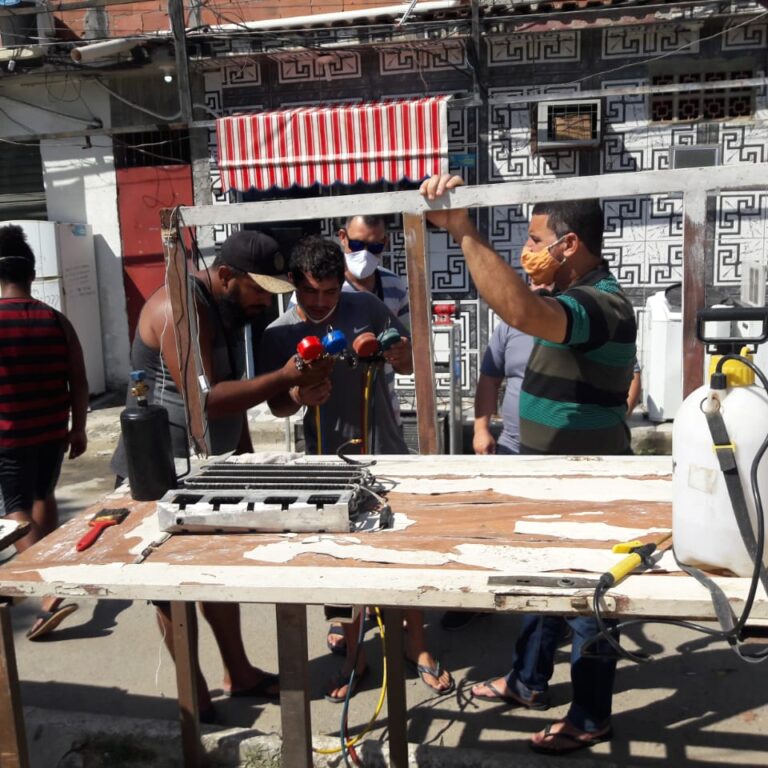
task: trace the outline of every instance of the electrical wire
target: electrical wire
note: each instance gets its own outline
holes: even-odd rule
[[[749,589],[740,615],[730,630],[715,629],[693,622],[676,619],[636,619],[623,621],[610,628],[605,624],[600,603],[601,599],[610,588],[603,583],[598,583],[593,596],[593,611],[599,630],[598,634],[586,641],[583,647],[585,652],[601,638],[604,638],[620,657],[637,663],[644,663],[652,660],[652,656],[632,652],[622,647],[615,636],[623,629],[628,627],[651,624],[668,625],[685,628],[713,638],[727,641],[732,645],[737,645],[751,612],[759,583],[765,542],[765,523],[757,473],[759,465],[768,448],[768,435],[766,437],[753,457],[750,469],[750,484],[756,508],[756,549],[757,555],[754,560]],[[737,361],[751,369],[759,379],[768,395],[768,379],[754,363],[741,355],[729,354],[719,358],[716,368],[716,373],[721,373],[723,365],[728,361]],[[768,649],[757,653],[749,654],[740,653],[740,657],[749,663],[760,663],[768,658]],[[589,654],[593,657],[600,654]]]
[[[315,423],[316,433],[317,455],[323,455],[322,425],[322,419],[321,406],[317,404],[314,408]]]

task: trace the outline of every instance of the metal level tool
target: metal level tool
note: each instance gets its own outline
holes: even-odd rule
[[[596,577],[586,577],[554,574],[550,575],[540,575],[495,575],[488,578],[488,586],[513,587],[541,587],[567,589],[595,588],[600,580]]]

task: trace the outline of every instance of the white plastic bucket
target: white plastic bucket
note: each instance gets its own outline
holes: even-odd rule
[[[753,565],[740,535],[730,499],[713,445],[713,441],[701,405],[710,391],[709,385],[697,389],[682,402],[673,425],[673,538],[675,554],[680,562],[706,569],[726,569],[739,576],[751,576]],[[731,441],[735,446],[735,456],[751,520],[755,531],[756,512],[750,481],[751,466],[757,451],[768,433],[768,396],[762,386],[736,386],[719,392],[722,415]],[[768,503],[768,455],[759,464],[758,483],[765,514]]]

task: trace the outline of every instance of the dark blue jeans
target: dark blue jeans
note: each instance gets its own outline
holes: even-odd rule
[[[582,651],[584,642],[598,633],[597,621],[591,616],[568,617],[535,615],[525,615],[521,633],[516,643],[513,667],[507,678],[509,688],[516,688],[524,697],[526,688],[529,692],[545,692],[553,672],[555,652],[559,643],[564,637],[568,626],[572,628],[571,675],[573,694],[572,702],[566,718],[573,726],[582,731],[599,731],[609,725],[612,705],[613,686],[617,661],[609,644],[602,638],[589,646],[588,652],[598,654],[603,657],[583,656]],[[610,627],[615,625],[615,621],[604,621]]]

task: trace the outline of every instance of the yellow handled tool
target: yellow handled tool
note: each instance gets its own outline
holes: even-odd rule
[[[671,532],[664,535],[655,541],[644,544],[635,541],[617,545],[613,548],[613,552],[629,552],[628,556],[623,559],[600,577],[599,583],[601,587],[608,589],[613,587],[641,565],[652,566],[651,556],[658,548],[672,537]]]

